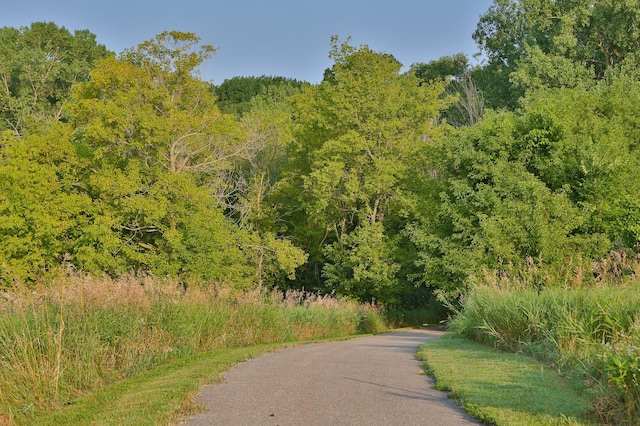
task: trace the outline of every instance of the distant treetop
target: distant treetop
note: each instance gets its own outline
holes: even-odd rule
[[[213,86],[213,90],[218,98],[218,105],[221,110],[226,113],[235,113],[241,115],[248,109],[249,103],[253,97],[259,94],[268,87],[286,85],[296,87],[301,87],[305,82],[290,78],[278,76],[268,76],[264,75],[259,77],[251,76],[246,77],[240,76],[231,78],[224,81],[218,86]]]

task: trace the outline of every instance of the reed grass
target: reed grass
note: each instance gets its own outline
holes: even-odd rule
[[[314,338],[336,337],[365,332],[381,331],[384,326],[381,314],[376,307],[320,295],[296,292],[237,291],[231,288],[214,285],[186,290],[176,281],[155,279],[148,277],[124,276],[117,280],[74,275],[40,288],[21,288],[0,294],[0,411],[5,419],[23,422],[39,414],[59,408],[92,390],[135,375],[168,361],[212,350],[270,343],[291,342]]]
[[[467,412],[485,424],[512,426],[548,426],[552,425],[577,426],[595,425],[588,417],[589,399],[575,388],[573,383],[557,374],[554,370],[530,357],[499,351],[485,345],[447,333],[442,338],[430,340],[418,348],[417,356],[426,362],[428,373],[435,378],[437,389],[446,391],[464,407]]]
[[[609,424],[640,424],[640,278],[638,260],[617,254],[606,260],[593,263],[588,274],[581,271],[572,275],[548,273],[541,286],[528,286],[526,280],[527,270],[521,270],[516,273],[487,273],[477,278],[475,284],[462,303],[462,308],[449,324],[450,328],[458,334],[512,352],[529,354],[546,361],[567,374],[579,375],[586,390],[592,397],[592,410],[602,422]],[[539,270],[528,272],[541,275]]]

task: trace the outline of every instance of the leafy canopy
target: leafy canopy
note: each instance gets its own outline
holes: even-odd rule
[[[414,180],[421,167],[421,154],[434,134],[439,111],[450,102],[443,97],[444,81],[422,84],[414,74],[400,74],[401,64],[389,54],[373,52],[366,45],[356,48],[333,37],[330,56],[334,61],[323,82],[315,87],[304,87],[302,93],[293,97],[296,114],[295,142],[290,147],[290,162],[282,187],[289,197],[298,201],[287,213],[297,239],[310,254],[315,271],[321,270],[327,286],[340,294],[351,295],[364,300],[376,299],[384,303],[394,303],[409,281],[400,271],[407,260],[399,251],[396,235],[402,227],[402,217],[409,214],[415,205]]]
[[[9,27],[0,28],[0,130],[10,130],[20,135],[38,130],[52,121],[60,121],[63,117],[62,105],[69,97],[72,85],[78,82],[86,81],[95,62],[112,55],[104,46],[97,43],[95,35],[86,30],[77,30],[72,34],[65,28],[50,22],[35,22],[31,26],[18,29]]]

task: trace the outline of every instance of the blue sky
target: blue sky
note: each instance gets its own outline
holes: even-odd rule
[[[230,77],[268,75],[290,77],[315,83],[321,81],[324,70],[332,64],[328,56],[331,35],[338,35],[341,40],[351,37],[353,45],[367,44],[373,50],[392,54],[406,67],[416,62],[424,62],[460,52],[472,55],[478,51],[471,37],[479,18],[494,0],[400,0],[386,1],[358,0],[330,0],[308,3],[303,0],[203,0],[153,1],[131,0],[2,0],[0,26],[23,27],[37,21],[51,21],[70,30],[87,29],[96,34],[98,42],[117,53],[145,41],[166,30],[195,32],[206,43],[218,48],[218,52],[202,69],[203,78],[218,84]]]

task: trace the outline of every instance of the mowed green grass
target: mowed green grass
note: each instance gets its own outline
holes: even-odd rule
[[[497,351],[487,346],[448,334],[441,338],[428,342],[419,348],[418,357],[426,362],[428,369],[436,378],[438,389],[447,391],[464,406],[466,411],[486,423],[498,425],[592,425],[587,418],[589,403],[588,397],[577,390],[576,386],[543,364],[526,356]],[[190,413],[203,408],[193,405],[194,398],[203,384],[220,382],[223,372],[238,363],[270,351],[275,351],[294,344],[280,343],[214,351],[177,360],[95,391],[64,408],[35,419],[30,419],[29,425],[172,425]]]
[[[577,384],[570,382],[545,365],[527,356],[498,351],[492,348],[448,333],[441,338],[427,342],[418,349],[418,357],[425,362],[429,374],[433,375],[438,389],[450,392],[450,396],[460,402],[468,413],[489,424],[514,426],[551,425],[592,425],[588,419],[589,397],[578,390]]]
[[[192,405],[195,397],[202,386],[209,383],[215,383],[221,380],[221,373],[238,363],[270,351],[281,349],[292,344],[279,343],[240,348],[219,350],[185,358],[160,366],[149,371],[102,388],[89,394],[64,408],[50,413],[42,417],[29,419],[29,424],[40,425],[63,425],[67,426],[78,425],[168,425],[176,422],[186,414],[199,408]]]

